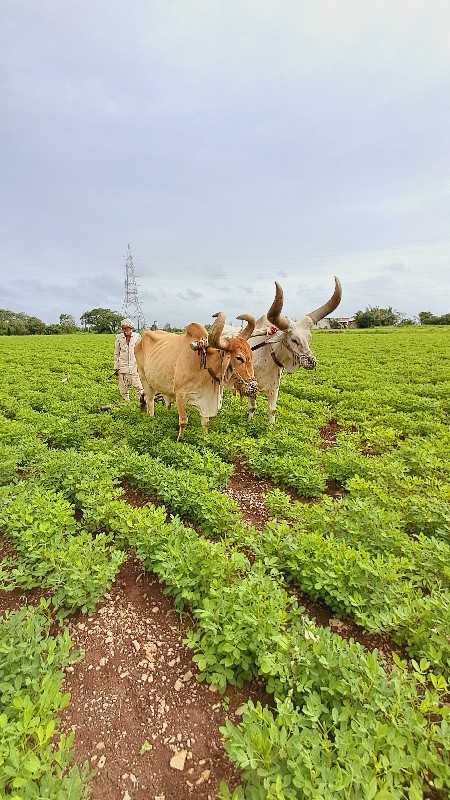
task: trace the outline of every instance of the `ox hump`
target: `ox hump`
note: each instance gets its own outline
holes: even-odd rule
[[[188,336],[194,340],[206,339],[208,335],[207,331],[203,326],[198,323],[193,322],[189,324],[186,328],[186,332],[187,336]]]

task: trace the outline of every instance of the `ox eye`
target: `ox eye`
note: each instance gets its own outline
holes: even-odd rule
[[[291,337],[291,340],[294,345],[298,346],[300,343],[300,342],[297,338],[293,337]]]
[[[245,358],[242,356],[237,354],[236,359],[239,363],[243,363],[245,362]]]

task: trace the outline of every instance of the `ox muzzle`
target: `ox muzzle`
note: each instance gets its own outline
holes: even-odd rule
[[[233,375],[233,380],[234,386],[236,390],[241,396],[252,397],[256,396],[258,387],[256,379],[252,379],[248,381],[245,380],[235,372]]]
[[[315,357],[311,354],[312,355],[301,355],[299,358],[299,362],[301,367],[306,369],[311,370],[315,369],[317,365],[317,361]]]

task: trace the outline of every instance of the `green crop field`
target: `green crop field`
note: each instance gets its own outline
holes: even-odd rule
[[[58,711],[69,701],[61,690],[61,669],[71,656],[64,621],[78,609],[92,614],[131,549],[158,576],[180,611],[188,606],[196,624],[187,639],[202,680],[216,684],[221,691],[260,675],[274,699],[270,708],[248,702],[238,726],[229,721],[222,730],[226,751],[242,772],[242,786],[233,793],[223,784],[221,798],[348,800],[445,800],[450,792],[449,666],[450,662],[450,332],[446,326],[314,332],[312,348],[319,361],[316,371],[283,376],[276,425],[268,427],[266,401],[260,397],[254,419],[248,422],[245,402],[226,392],[223,410],[210,422],[208,438],[203,438],[199,417],[191,408],[184,440],[177,444],[178,412],[158,404],[154,420],[140,412],[136,395],[130,404],[102,412],[100,406],[120,401],[115,379],[111,379],[113,335],[0,337],[0,532],[7,549],[0,571],[2,589],[41,587],[49,592],[39,607],[5,614],[0,625],[0,796],[16,798],[83,798],[87,776],[70,764],[72,742],[58,733]],[[272,481],[273,489],[264,497],[270,520],[261,531],[246,525],[237,503],[223,492],[237,458],[244,461],[254,476]],[[296,589],[369,634],[384,634],[392,646],[388,658],[311,620],[296,598]],[[123,498],[123,485],[135,487],[158,502],[134,509]],[[48,635],[54,616],[62,623],[59,634]]]

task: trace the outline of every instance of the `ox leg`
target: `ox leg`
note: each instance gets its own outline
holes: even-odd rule
[[[252,397],[248,399],[248,418],[250,421],[253,417],[256,409],[256,397]]]
[[[139,370],[139,374],[141,381],[143,390],[143,394],[140,399],[140,407],[142,411],[146,410],[149,415],[154,416],[154,406],[152,412],[150,409],[150,404],[153,404],[154,394],[146,378],[144,373]]]
[[[178,442],[182,439],[184,435],[184,431],[186,426],[186,424],[179,423],[179,430],[178,434],[177,441]]]
[[[269,424],[274,424],[275,422],[276,409],[278,394],[278,387],[273,393],[268,396],[268,418]]]
[[[147,414],[153,417],[155,415],[154,404],[154,395],[155,397],[153,390],[150,389],[148,393],[146,391],[146,398]]]
[[[147,414],[153,417],[155,414],[154,402],[155,398],[155,392],[146,381],[144,385],[144,390],[146,402],[146,406]]]
[[[187,424],[188,418],[187,419],[186,404],[185,399],[177,395],[176,402],[178,411],[179,423],[179,430],[178,434],[177,441],[180,441],[183,437],[185,428]]]
[[[209,417],[207,417],[201,416],[201,424],[204,437],[205,436],[209,435],[208,434]]]

